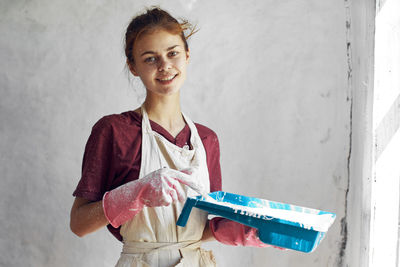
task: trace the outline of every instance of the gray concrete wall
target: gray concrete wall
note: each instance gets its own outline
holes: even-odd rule
[[[229,247],[214,243],[205,246],[214,250],[219,266],[337,266],[341,261],[342,236],[340,223],[345,211],[345,197],[348,187],[348,160],[350,140],[350,90],[347,78],[346,23],[345,5],[340,1],[194,1],[101,1],[22,0],[0,2],[0,134],[1,212],[0,245],[2,266],[112,266],[118,258],[121,246],[105,229],[83,238],[76,237],[69,230],[69,212],[73,199],[71,195],[79,179],[83,150],[92,125],[103,115],[136,108],[140,103],[140,82],[133,80],[130,84],[124,68],[123,47],[123,32],[130,18],[145,6],[158,3],[175,15],[185,17],[197,24],[201,30],[190,39],[191,59],[187,81],[182,89],[182,104],[184,111],[196,121],[205,124],[217,132],[221,145],[221,161],[224,190],[247,195],[335,212],[338,218],[317,250],[310,254],[279,250]]]

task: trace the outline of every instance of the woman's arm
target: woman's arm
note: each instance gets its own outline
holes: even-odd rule
[[[71,231],[77,235],[77,236],[82,237],[103,227],[109,224],[107,218],[105,217],[102,205],[102,201],[92,202],[84,198],[76,197],[73,204],[70,215],[70,225]]]

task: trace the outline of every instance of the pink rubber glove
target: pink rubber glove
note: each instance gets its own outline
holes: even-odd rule
[[[209,223],[211,231],[216,240],[222,243],[227,245],[238,246],[265,247],[269,247],[270,245],[264,243],[259,239],[258,234],[258,229],[254,228],[220,217],[216,217],[211,219]]]
[[[167,168],[163,168],[153,172],[138,180],[132,181],[105,193],[103,197],[103,209],[106,217],[112,226],[116,228],[132,218],[142,210],[144,206],[151,207],[167,206],[174,202],[178,201],[183,202],[185,199],[185,193],[179,183],[187,183],[190,179],[190,170],[185,170],[185,173],[175,170]]]

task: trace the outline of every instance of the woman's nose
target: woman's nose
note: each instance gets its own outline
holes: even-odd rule
[[[161,71],[165,71],[169,69],[171,65],[171,63],[168,59],[164,58],[161,58],[159,61],[158,71],[163,72]]]

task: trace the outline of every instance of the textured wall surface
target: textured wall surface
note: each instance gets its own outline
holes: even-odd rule
[[[83,149],[93,124],[104,115],[136,108],[140,104],[142,91],[139,80],[130,82],[124,66],[123,49],[123,35],[129,19],[146,5],[159,4],[174,15],[188,18],[201,29],[190,39],[191,57],[187,80],[182,91],[182,108],[193,120],[206,125],[216,131],[220,139],[223,188],[227,191],[336,212],[338,218],[317,250],[310,254],[278,250],[229,247],[213,242],[205,245],[214,250],[219,266],[338,266],[342,241],[340,221],[344,215],[345,198],[348,182],[348,163],[350,132],[350,106],[347,73],[345,8],[342,1],[301,0],[297,1],[183,1],[103,1],[20,0],[0,2],[0,169],[2,185],[0,189],[1,228],[0,235],[1,266],[112,266],[119,256],[121,245],[105,229],[80,239],[69,231],[69,214],[73,199],[71,195],[79,180]]]

